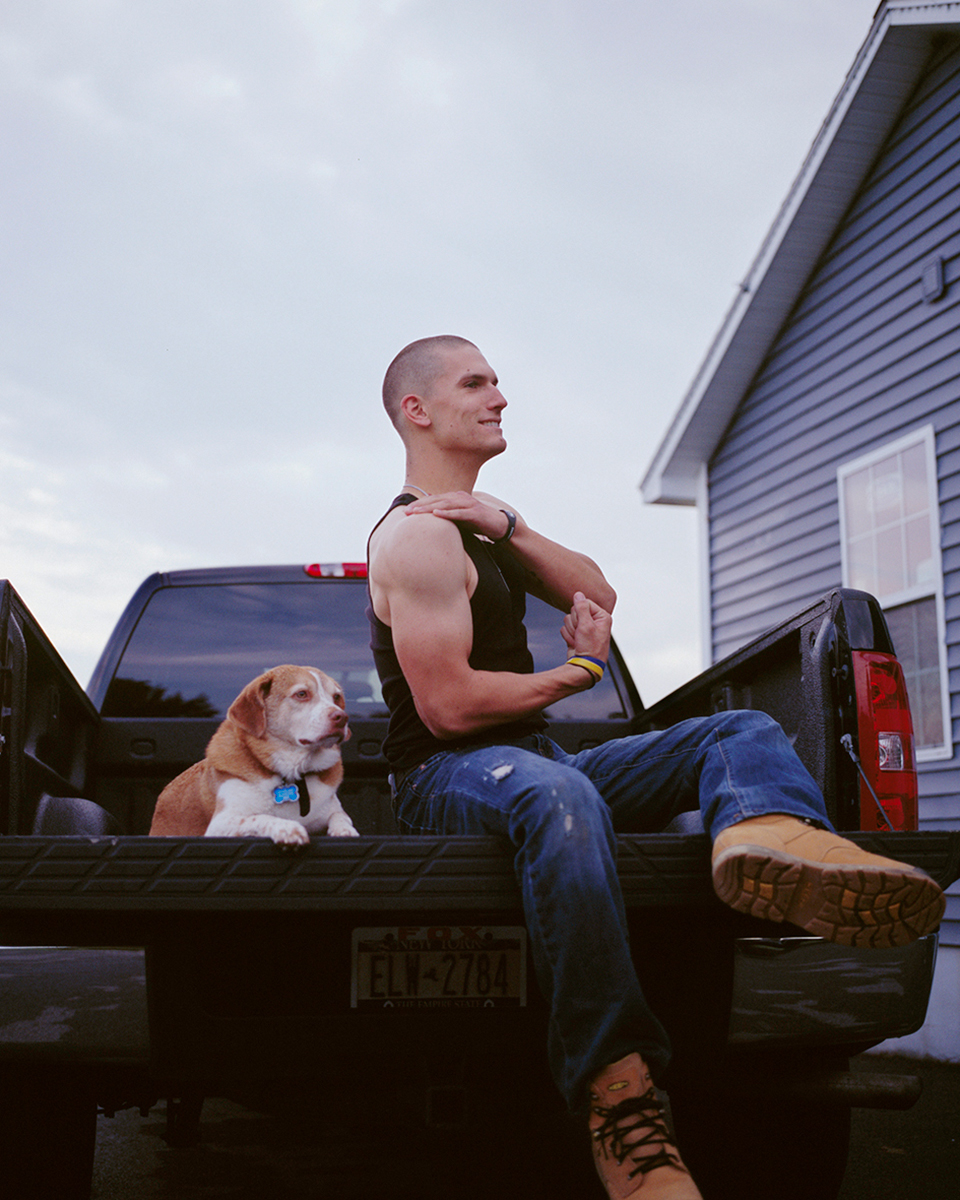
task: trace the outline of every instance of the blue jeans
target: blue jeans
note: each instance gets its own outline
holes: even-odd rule
[[[664,1029],[646,1004],[631,959],[625,910],[616,869],[616,833],[659,832],[677,813],[699,809],[710,837],[743,819],[773,812],[816,820],[829,827],[823,798],[778,724],[761,712],[737,711],[685,721],[665,731],[622,738],[570,756],[543,734],[508,744],[491,744],[439,753],[412,770],[398,786],[395,809],[400,831],[414,834],[501,835],[511,843],[537,979],[550,1007],[548,1051],[553,1076],[571,1108],[582,1106],[590,1080],[605,1066],[636,1050],[657,1076],[669,1060],[669,1043]]]

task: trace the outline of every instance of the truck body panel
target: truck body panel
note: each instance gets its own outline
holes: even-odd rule
[[[83,1068],[106,1108],[277,1078],[315,1083],[350,1053],[430,1060],[461,1055],[524,1058],[546,1037],[546,1010],[523,952],[523,913],[510,855],[496,838],[401,837],[393,823],[387,765],[379,749],[388,723],[369,652],[363,578],[279,567],[178,572],[146,579],[117,623],[85,695],[9,583],[0,583],[0,973],[18,982],[0,991],[0,1065]],[[776,1092],[808,1095],[812,1080],[832,1077],[848,1055],[923,1024],[936,956],[936,934],[897,951],[848,951],[734,914],[715,898],[709,876],[709,844],[692,813],[671,831],[618,837],[618,865],[641,985],[674,1041],[678,1096],[689,1086],[692,1060],[714,1081],[731,1060]],[[878,605],[864,593],[836,590],[646,710],[614,645],[604,683],[550,710],[550,735],[569,751],[731,707],[763,709],[779,721],[824,792],[833,822],[865,848],[919,865],[945,887],[960,876],[960,832],[890,832],[886,805],[868,800],[856,754],[865,726],[850,656],[860,650],[890,658],[893,649]],[[362,835],[356,839],[317,838],[294,854],[261,839],[146,838],[155,799],[168,780],[199,759],[231,700],[251,678],[280,661],[320,666],[344,685],[351,730],[340,797]],[[560,615],[532,600],[528,617],[536,665],[551,666],[558,654]],[[421,990],[419,972],[426,963],[449,963],[449,994]],[[328,1035],[318,1043],[308,1033],[321,1016]]]

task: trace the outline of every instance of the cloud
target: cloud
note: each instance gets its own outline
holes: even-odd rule
[[[461,332],[479,342],[504,379],[509,452],[484,477],[549,534],[594,554],[621,591],[616,623],[642,672],[660,674],[664,691],[698,638],[695,517],[642,508],[636,485],[869,24],[874,0],[772,6],[755,0],[589,5],[576,0],[453,4],[432,0],[13,0],[0,13],[5,296],[0,299],[0,503],[7,518],[3,567],[81,674],[139,579],[156,569],[236,562],[360,558],[367,530],[402,480],[402,450],[378,407],[381,372],[400,345],[430,332]]]
[[[128,135],[133,127],[109,103],[98,87],[92,71],[80,69],[65,69],[43,59],[40,46],[26,38],[9,33],[0,33],[0,77],[3,81],[2,89],[23,102],[29,100],[87,133],[112,139]]]

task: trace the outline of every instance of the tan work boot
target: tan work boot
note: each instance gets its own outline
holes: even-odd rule
[[[596,1168],[611,1200],[626,1200],[629,1196],[641,1200],[703,1200],[680,1156],[665,1123],[664,1113],[647,1069],[639,1054],[633,1053],[604,1069],[591,1084],[589,1124]]]
[[[714,841],[712,864],[714,889],[721,900],[740,912],[767,920],[791,922],[809,933],[847,946],[880,948],[905,945],[939,926],[946,902],[938,884],[920,869],[866,852],[845,838],[791,816],[773,814],[745,820],[722,831]]]

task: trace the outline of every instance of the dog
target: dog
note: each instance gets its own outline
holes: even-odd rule
[[[350,736],[342,691],[336,682],[317,668],[280,664],[256,678],[239,694],[207,747],[205,758],[172,780],[158,797],[150,830],[150,836],[269,837],[279,846],[292,847],[308,843],[312,832],[339,837],[360,836],[338,799],[337,789],[344,775],[340,747]]]

